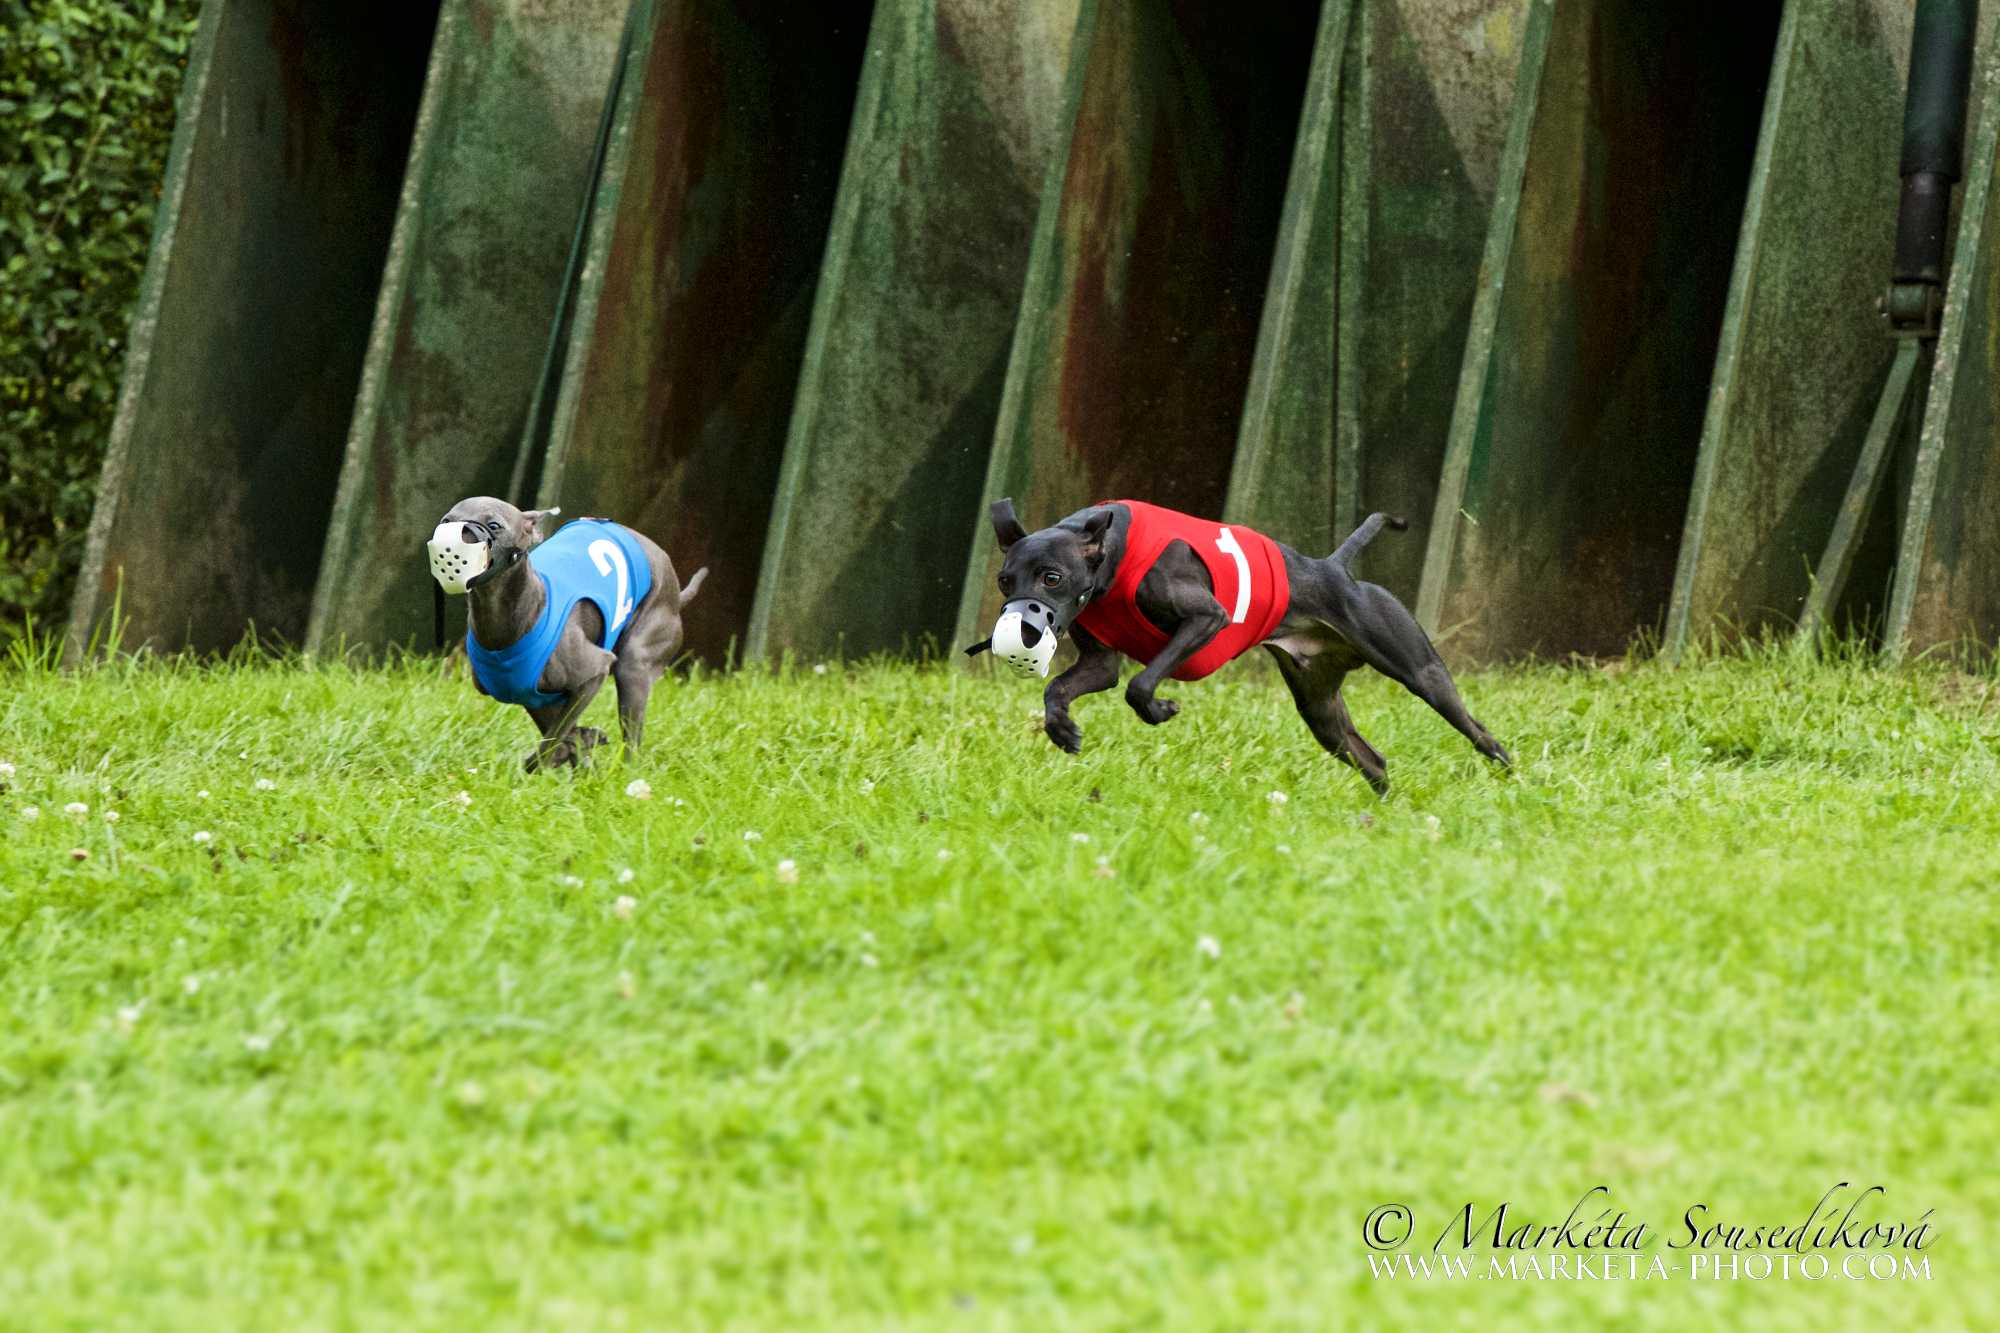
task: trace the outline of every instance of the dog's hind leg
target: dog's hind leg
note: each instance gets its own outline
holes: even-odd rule
[[[684,636],[681,618],[666,602],[657,600],[660,591],[657,586],[640,608],[620,644],[609,674],[616,688],[619,717],[626,759],[632,758],[640,748],[651,693],[679,650]]]
[[[617,696],[617,704],[625,755],[629,759],[637,753],[642,742],[645,721],[651,693],[664,672],[664,665],[656,660],[640,661],[621,655],[611,674]]]
[[[1343,617],[1336,627],[1370,665],[1403,685],[1465,736],[1483,756],[1506,767],[1512,763],[1506,750],[1467,709],[1450,674],[1417,622],[1394,596],[1374,584],[1355,582],[1354,614]]]
[[[1334,651],[1323,651],[1302,660],[1286,647],[1274,643],[1264,645],[1270,650],[1292,694],[1297,709],[1315,738],[1329,753],[1358,770],[1379,797],[1389,790],[1385,759],[1357,732],[1340,691],[1349,668]]]

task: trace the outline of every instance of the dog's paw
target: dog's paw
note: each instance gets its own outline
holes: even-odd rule
[[[1070,754],[1080,754],[1081,731],[1079,726],[1067,713],[1048,716],[1044,728],[1049,739],[1061,749]]]
[[[593,727],[581,727],[574,734],[576,744],[581,753],[586,756],[607,739],[603,730]]]
[[[1181,709],[1175,700],[1133,696],[1128,694],[1127,701],[1143,722],[1149,725],[1159,725],[1175,717]]]
[[[578,761],[578,750],[572,740],[566,738],[561,742],[540,746],[523,760],[524,771],[531,774],[543,770],[575,765]]]

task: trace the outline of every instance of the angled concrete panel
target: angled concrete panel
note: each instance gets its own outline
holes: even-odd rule
[[[1780,12],[1775,4],[1656,5],[1639,0],[1536,0],[1516,94],[1515,116],[1426,552],[1417,616],[1462,661],[1624,652],[1639,632],[1658,627],[1668,603],[1747,184],[1750,180]]]
[[[873,6],[865,0],[805,7],[766,0],[660,0],[639,42],[611,139],[538,495],[540,503],[624,521],[662,543],[683,579],[705,565],[711,576],[685,618],[687,651],[716,664],[742,652],[859,84]]]
[[[436,5],[363,3],[334,6],[287,0],[209,0],[189,60],[149,261],[131,328],[126,370],[73,607],[67,647],[72,661],[101,629],[122,588],[125,646],[216,651],[234,646],[254,623],[260,635],[297,642],[304,637],[331,502],[430,49]]]
[[[506,493],[564,282],[567,257],[590,187],[590,167],[624,26],[628,0],[444,0],[421,127],[413,145],[394,238],[379,290],[365,371],[354,406],[307,639],[308,649],[429,640],[434,612],[422,543],[444,511],[465,495]]]
[[[1697,638],[1728,639],[1791,626],[1804,608],[1812,572],[1826,546],[1895,351],[1874,308],[1888,281],[1896,222],[1902,110],[1914,0],[1791,0],[1786,7],[1702,431],[1699,459],[1688,505],[1663,648],[1676,659]],[[1886,538],[1865,545],[1848,579],[1849,597],[1881,597],[1891,551]]]
[[[749,656],[920,650],[950,636],[975,528],[974,511],[987,464],[1041,190],[1059,133],[1062,80],[1078,12],[1077,0],[1026,0],[1002,6],[979,0],[885,0],[879,4],[776,495],[748,637]]]
[[[1224,515],[1314,553],[1324,554],[1367,513],[1380,509],[1408,518],[1411,531],[1386,537],[1361,554],[1355,568],[1412,603],[1418,591],[1424,550],[1505,136],[1506,114],[1526,33],[1529,0],[1339,0],[1324,7]]]
[[[2000,641],[2000,188],[2000,63],[1989,39],[1973,101],[1979,127],[1965,167],[1965,189],[1947,301],[1901,534],[1901,545],[1884,637],[1884,657],[1893,663],[1912,653],[1943,652],[1973,660],[1986,657]]]
[[[985,502],[1006,494],[1032,528],[1098,500],[1124,495],[1218,518],[1222,515],[1320,15],[1319,4],[1271,2],[1212,7],[1158,0],[1089,0],[1081,7],[1065,116],[1068,142],[1055,167],[1061,178],[1045,191],[984,487],[970,515],[975,531],[959,606],[956,640],[976,639],[997,608],[997,554],[982,514]]]

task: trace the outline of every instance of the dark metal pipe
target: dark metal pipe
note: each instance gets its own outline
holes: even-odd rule
[[[1903,179],[1895,257],[1894,282],[1944,283],[1947,269],[1946,248],[1951,185],[1960,179],[1978,0],[1918,0],[1915,14],[1900,171]]]

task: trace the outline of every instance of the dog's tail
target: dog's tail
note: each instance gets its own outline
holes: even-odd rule
[[[682,587],[680,593],[680,604],[683,608],[695,597],[710,571],[705,565],[695,573]]]
[[[1328,559],[1342,570],[1347,570],[1353,558],[1385,525],[1396,531],[1408,530],[1407,520],[1378,511],[1372,514],[1350,534]]]

